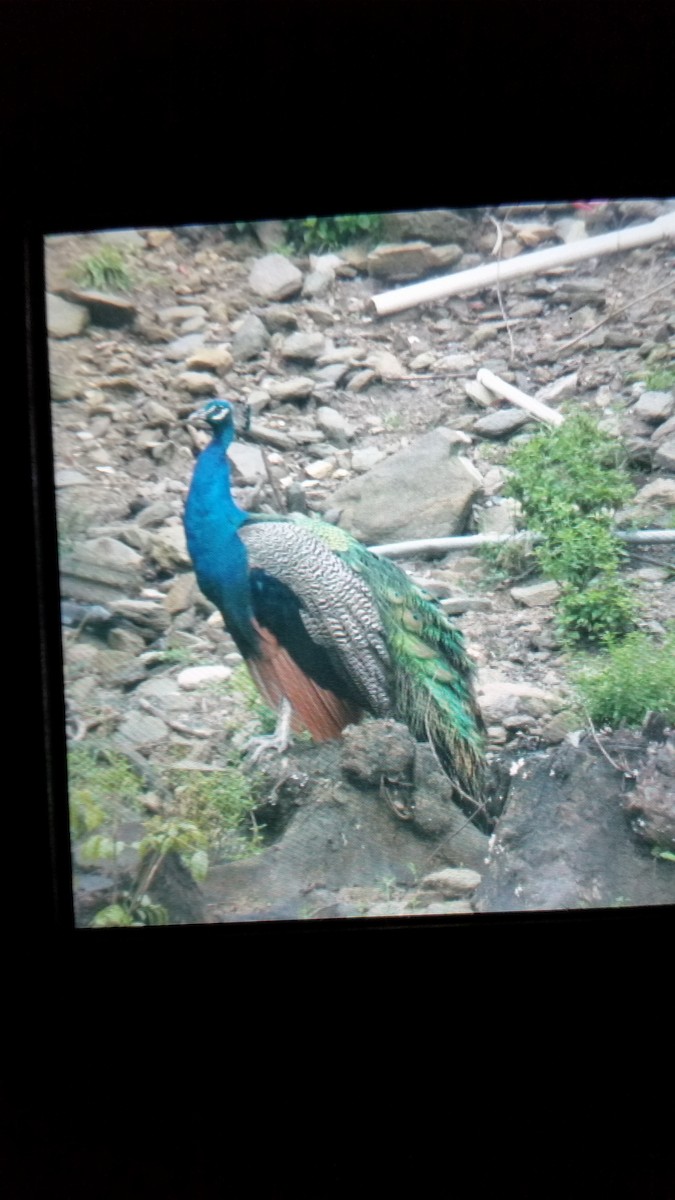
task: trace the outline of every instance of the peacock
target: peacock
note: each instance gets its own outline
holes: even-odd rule
[[[316,741],[331,740],[365,714],[404,721],[418,740],[428,740],[461,805],[469,815],[479,817],[484,808],[484,727],[474,693],[471,667],[461,633],[432,598],[412,583],[395,564],[370,552],[344,529],[305,515],[250,514],[241,509],[232,497],[227,451],[235,436],[235,407],[228,400],[211,399],[189,418],[206,420],[213,437],[196,461],[184,513],[187,545],[201,591],[217,607],[258,688],[279,717],[274,734],[256,740],[255,756],[268,747],[283,751],[289,744],[291,729],[306,728]]]

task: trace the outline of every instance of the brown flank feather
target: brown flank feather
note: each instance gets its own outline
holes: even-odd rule
[[[277,711],[283,697],[287,698],[293,710],[292,728],[296,731],[304,726],[316,741],[331,740],[338,737],[347,725],[358,722],[362,715],[363,710],[323,688],[304,673],[270,631],[253,621],[261,640],[261,651],[259,657],[249,660],[247,664],[254,681],[271,707]]]

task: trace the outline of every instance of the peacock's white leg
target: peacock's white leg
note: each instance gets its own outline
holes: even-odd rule
[[[287,698],[283,697],[281,701],[277,723],[273,734],[253,737],[248,741],[246,749],[254,748],[249,760],[252,764],[264,753],[270,750],[275,750],[279,753],[283,753],[288,747],[290,743],[290,735],[292,711],[291,705]]]

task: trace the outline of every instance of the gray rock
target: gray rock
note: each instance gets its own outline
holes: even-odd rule
[[[271,305],[260,312],[260,316],[269,332],[272,333],[297,328],[297,316],[293,308],[280,304],[276,305]]]
[[[108,635],[107,642],[111,649],[120,650],[130,654],[135,655],[145,650],[145,642],[142,636],[129,630],[121,628],[111,629]]]
[[[199,371],[184,371],[178,377],[178,383],[191,394],[196,395],[214,395],[216,391],[216,384],[213,374],[209,372]]]
[[[385,452],[375,446],[359,447],[352,452],[351,461],[351,466],[354,471],[361,473],[369,471],[386,457]]]
[[[195,352],[203,343],[203,335],[198,333],[184,335],[168,344],[163,352],[165,357],[171,361],[180,361],[186,358],[190,354]]]
[[[149,400],[144,408],[144,416],[151,428],[162,427],[169,427],[173,425],[175,421],[175,416],[165,405],[153,400]]]
[[[416,212],[402,212],[385,214],[382,219],[382,228],[384,237],[391,241],[403,241],[409,238],[420,238],[433,244],[453,243],[457,242],[465,248],[472,244],[473,227],[471,221],[464,216],[451,210],[440,209],[438,210],[423,210]]]
[[[335,270],[331,267],[324,266],[319,269],[314,269],[305,277],[302,290],[303,296],[315,298],[325,295],[330,289],[335,281]]]
[[[143,582],[142,571],[142,556],[129,546],[115,539],[103,536],[74,544],[73,552],[62,554],[60,564],[62,594],[66,597],[90,603],[110,606],[113,601],[140,590]]]
[[[224,345],[204,345],[194,350],[187,360],[186,365],[189,370],[211,370],[221,374],[227,373],[233,364],[233,356]]]
[[[97,235],[98,241],[107,244],[118,246],[129,249],[145,249],[146,245],[146,240],[136,229],[113,229],[100,232]]]
[[[264,459],[260,447],[242,442],[235,442],[229,447],[228,458],[234,469],[234,482],[243,484],[252,485],[267,479]]]
[[[265,384],[272,399],[282,403],[288,400],[305,400],[313,393],[315,386],[315,380],[305,376],[294,376],[282,381],[270,381]]]
[[[406,373],[399,359],[389,350],[382,348],[378,348],[370,352],[365,360],[365,365],[375,372],[381,379],[395,379],[400,378],[406,374]]]
[[[462,248],[455,243],[431,247],[427,255],[430,268],[441,270],[447,270],[461,259],[463,254]]]
[[[660,466],[671,472],[675,472],[675,437],[671,437],[659,445],[654,457],[654,462],[656,466]]]
[[[672,392],[660,391],[649,391],[644,392],[631,411],[642,420],[652,424],[659,424],[666,421],[675,414],[675,396]]]
[[[149,528],[153,526],[162,524],[172,513],[171,506],[165,501],[159,500],[149,504],[139,512],[136,518],[136,524],[143,528]]]
[[[85,385],[83,381],[62,373],[50,371],[50,390],[51,400],[56,403],[61,402],[65,402],[81,395]]]
[[[505,437],[514,432],[531,420],[531,415],[519,408],[511,407],[505,407],[478,419],[472,427],[473,432],[488,438],[498,438]]]
[[[253,291],[268,300],[275,301],[285,300],[297,294],[301,289],[303,281],[302,272],[284,256],[279,254],[269,254],[258,260],[254,266],[249,277],[249,284]]]
[[[427,875],[420,881],[420,888],[426,891],[431,891],[449,899],[464,896],[474,891],[481,882],[481,875],[476,871],[465,868],[446,868]]]
[[[348,363],[331,363],[317,369],[312,373],[318,387],[326,389],[337,386],[347,373],[349,369]]]
[[[478,675],[478,700],[486,722],[498,724],[511,714],[523,712],[538,718],[563,709],[565,701],[556,694],[532,684],[511,680],[493,668],[480,668]]]
[[[232,343],[232,357],[238,362],[250,360],[266,349],[270,342],[270,336],[262,320],[253,314],[249,314],[244,320],[234,336]]]
[[[323,335],[319,333],[307,332],[297,332],[286,338],[281,349],[282,357],[295,361],[315,361],[324,351],[326,342]]]
[[[92,482],[88,477],[81,472],[73,469],[65,468],[57,468],[55,472],[55,488],[62,488],[71,487],[88,484]]]
[[[362,391],[378,378],[377,372],[370,368],[366,368],[355,373],[347,384],[347,390],[358,392]]]
[[[512,498],[504,498],[501,503],[494,503],[480,511],[478,518],[478,528],[480,533],[491,533],[501,535],[515,532],[517,525],[518,516],[521,510],[520,502]]]
[[[380,245],[368,255],[367,263],[370,274],[376,277],[398,282],[417,279],[426,274],[434,265],[433,255],[428,242],[417,241],[403,244]]]
[[[176,305],[159,309],[157,315],[159,320],[169,324],[173,324],[179,322],[183,322],[196,317],[205,318],[207,314],[205,308],[200,305]]]
[[[188,553],[184,530],[182,524],[166,526],[156,532],[152,531],[152,538],[149,551],[150,556],[161,570],[174,571],[178,568],[183,568],[191,566],[191,560]]]
[[[578,371],[567,374],[555,380],[538,390],[535,395],[536,399],[545,404],[553,404],[557,401],[574,396],[577,390],[578,376]]]
[[[47,320],[47,333],[52,337],[60,339],[79,335],[89,323],[89,312],[85,307],[71,303],[59,296],[48,293],[46,298]]]
[[[263,248],[273,252],[285,244],[286,236],[286,227],[284,222],[280,220],[267,220],[252,223],[257,238]]]
[[[657,446],[668,439],[675,434],[675,415],[662,424],[658,426],[651,436],[651,444]]]
[[[462,531],[472,504],[480,493],[480,477],[466,460],[456,453],[456,438],[451,430],[441,427],[419,438],[408,448],[387,458],[366,474],[339,487],[332,497],[332,504],[341,510],[340,524],[365,542],[373,544],[414,538],[447,536]]]
[[[124,749],[130,747],[136,749],[142,746],[152,746],[166,740],[168,736],[168,729],[164,722],[155,716],[140,712],[132,712],[122,722],[112,740],[117,745]]]
[[[527,586],[510,588],[510,594],[515,601],[527,607],[547,606],[555,603],[560,594],[560,585],[554,581],[546,581]]]
[[[317,425],[335,445],[342,446],[355,435],[353,428],[342,413],[329,406],[322,406],[317,409],[316,416]]]

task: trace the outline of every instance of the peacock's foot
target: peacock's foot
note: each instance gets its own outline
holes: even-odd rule
[[[274,751],[281,754],[288,748],[291,740],[290,732],[291,720],[291,704],[284,698],[281,703],[277,724],[273,734],[256,736],[249,739],[246,748],[249,753],[249,764],[254,764],[265,752]]]

